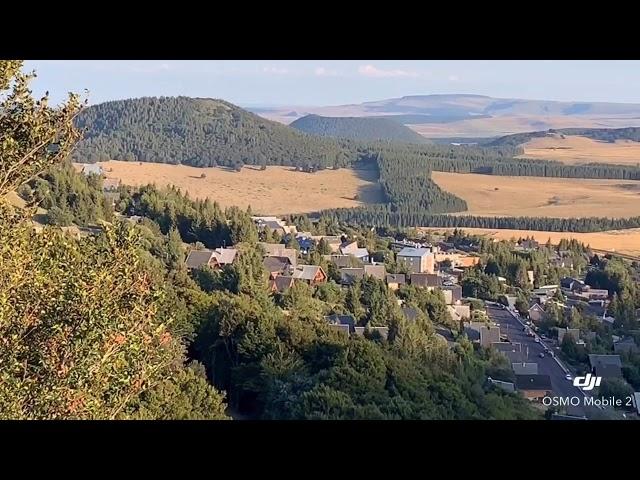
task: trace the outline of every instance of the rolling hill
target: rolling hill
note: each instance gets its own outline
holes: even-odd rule
[[[342,142],[328,138],[313,137],[281,124],[267,120],[222,100],[181,97],[142,98],[108,102],[89,107],[77,119],[77,125],[85,131],[84,137],[71,158],[77,162],[91,162],[111,160],[119,160],[182,164],[194,166],[222,166],[238,168],[243,164],[256,165],[291,165],[306,168],[344,166],[351,162],[350,154]]]
[[[415,131],[428,138],[455,137],[488,137],[555,128],[603,128],[640,127],[640,104],[592,102],[568,102],[502,98],[465,94],[447,94],[443,95],[416,95],[348,105],[311,107],[291,106],[264,108],[258,112],[261,116],[287,124],[300,117],[311,114],[333,117],[396,117],[399,122],[409,126]],[[290,114],[297,113],[298,118]]]
[[[389,118],[367,117],[324,117],[316,115],[308,115],[292,122],[290,126],[305,133],[324,137],[345,138],[362,141],[374,141],[378,140],[414,143],[430,143],[427,139],[400,123]]]

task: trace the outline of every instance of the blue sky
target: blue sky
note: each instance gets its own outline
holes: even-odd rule
[[[640,103],[640,61],[461,61],[384,61],[378,60],[306,61],[193,61],[169,60],[163,61],[46,60],[25,62],[26,70],[36,70],[38,77],[32,84],[34,92],[39,95],[48,89],[54,102],[62,101],[68,91],[82,92],[87,88],[91,104],[109,100],[145,96],[187,96],[221,98],[244,106],[293,105],[338,105],[412,95],[441,93],[471,93],[498,97],[575,101],[599,101]]]

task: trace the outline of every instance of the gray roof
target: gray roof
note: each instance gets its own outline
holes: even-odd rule
[[[218,248],[213,251],[213,255],[216,259],[217,263],[221,265],[232,264],[237,254],[237,250],[232,248]]]
[[[343,325],[348,327],[349,331],[354,332],[355,330],[355,320],[353,316],[349,315],[344,315],[332,314],[334,315],[325,316],[325,320],[332,325]]]
[[[195,250],[188,253],[186,261],[186,267],[192,269],[199,268],[203,266],[208,265],[213,257],[213,250]]]
[[[404,284],[406,283],[406,278],[405,274],[401,273],[402,274],[388,274],[386,275],[386,279],[387,283],[391,283]]]
[[[605,378],[622,378],[622,372],[621,368],[617,365],[611,364],[599,364],[594,368],[596,375]]]
[[[398,254],[398,256],[407,257],[422,257],[427,254],[431,253],[431,250],[427,248],[422,248],[404,247]]]
[[[423,287],[442,287],[442,279],[439,275],[435,274],[423,273],[412,273],[410,276],[410,281],[412,285]]]
[[[622,367],[621,359],[619,355],[608,355],[588,354],[589,360],[592,369],[602,365],[614,365],[620,368]]]
[[[100,165],[94,164],[84,164],[82,168],[82,172],[86,175],[93,174],[102,175],[103,173],[103,169]]]
[[[325,258],[330,261],[334,263],[336,266],[341,267],[348,267],[351,263],[352,259],[352,255],[326,255]]]
[[[549,375],[539,375],[516,375],[516,382],[515,382],[517,390],[552,390],[551,379]]]
[[[286,270],[290,264],[289,259],[285,257],[265,257],[263,260],[263,265],[266,271],[271,273],[274,272],[281,272]]]
[[[369,275],[380,280],[385,280],[386,270],[384,265],[364,265],[364,271],[366,275]]]
[[[522,363],[516,362],[518,363],[512,363],[512,369],[516,375],[538,375],[538,363]]]
[[[364,267],[354,268],[344,267],[346,268],[340,268],[339,270],[341,277],[341,282],[344,284],[350,284],[355,283],[356,280],[364,278],[365,272]]]
[[[322,270],[320,266],[312,265],[298,265],[291,276],[295,279],[302,280],[306,280],[310,281],[314,279],[318,272]]]

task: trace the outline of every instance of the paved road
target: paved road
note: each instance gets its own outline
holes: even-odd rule
[[[539,354],[544,352],[544,347],[540,344],[535,342],[534,338],[526,335],[521,324],[508,311],[488,305],[486,311],[493,321],[500,325],[501,334],[506,334],[517,353],[507,356],[519,358],[524,361],[538,364],[538,373],[550,376],[554,396],[565,397],[576,397],[581,399],[581,405],[577,407],[567,406],[567,414],[581,416],[585,415],[589,416],[582,404],[583,393],[565,378],[566,373],[550,355],[540,358]]]

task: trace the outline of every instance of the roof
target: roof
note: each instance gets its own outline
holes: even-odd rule
[[[103,189],[106,190],[116,189],[120,184],[121,183],[120,179],[108,178],[103,180]]]
[[[348,267],[351,263],[352,259],[351,255],[324,255],[324,258],[329,261],[333,263],[338,267]]]
[[[621,359],[619,355],[610,355],[588,354],[589,361],[592,368],[596,368],[603,365],[614,365],[620,368],[622,367]]]
[[[516,375],[516,388],[519,390],[552,390],[551,379],[549,375],[543,375],[538,374],[534,375]]]
[[[281,275],[270,281],[270,287],[274,287],[278,292],[282,292],[291,287],[294,281],[293,277]]]
[[[363,336],[366,329],[367,330],[368,329],[371,333],[376,332],[377,332],[383,337],[381,338],[387,339],[388,337],[388,332],[389,328],[387,327],[355,327],[355,333],[358,335]]]
[[[262,226],[269,228],[273,230],[283,230],[284,232],[284,228],[279,222],[275,221],[269,220],[261,223],[261,227]]]
[[[232,264],[237,254],[237,250],[230,248],[218,248],[213,251],[213,255],[217,262],[221,265]]]
[[[488,381],[493,385],[501,389],[510,393],[513,393],[515,390],[515,386],[513,383],[496,380],[489,378],[488,377]]]
[[[310,280],[308,281],[314,280],[318,272],[322,272],[321,267],[316,265],[298,265],[295,269],[292,276],[294,279],[303,280]]]
[[[370,255],[368,250],[365,248],[357,248],[352,250],[351,251],[350,249],[349,254],[357,258],[362,258],[367,257]]]
[[[595,367],[595,373],[599,376],[605,378],[622,378],[622,372],[621,367],[611,364],[601,364]]]
[[[263,265],[266,271],[270,272],[280,272],[285,270],[290,264],[288,258],[284,257],[277,257],[265,257],[263,260]]]
[[[512,364],[512,369],[516,375],[538,375],[538,363],[523,363],[517,362]]]
[[[423,256],[431,253],[431,250],[427,248],[423,248],[405,247],[398,254],[398,256],[407,257],[423,257]]]
[[[191,269],[198,268],[203,266],[208,265],[213,256],[214,251],[210,250],[196,250],[189,252],[186,261],[186,266]]]
[[[102,175],[103,171],[103,169],[100,165],[96,164],[86,164],[82,166],[82,172],[86,175],[93,174]]]
[[[369,275],[380,280],[385,280],[386,270],[384,265],[364,265],[364,271],[366,275]]]
[[[410,278],[411,284],[422,287],[442,287],[442,281],[441,277],[436,274],[422,273],[411,273]]]
[[[357,280],[363,278],[365,274],[365,270],[363,267],[355,268],[350,268],[347,267],[339,269],[340,274],[342,283],[349,284],[353,283]]]
[[[339,248],[340,248],[341,253],[346,254],[352,254],[356,249],[357,251],[358,247],[357,241],[350,241],[348,240],[341,243]]]
[[[355,332],[355,320],[353,316],[349,315],[342,315],[335,314],[324,317],[327,322],[332,325],[343,325],[348,326],[350,332]]]
[[[545,313],[545,311],[539,304],[535,303],[529,308],[528,312],[529,311],[530,312],[533,310],[537,310],[541,312],[541,313]]]
[[[289,259],[291,265],[296,266],[298,253],[296,249],[287,248],[284,244],[280,244],[260,242],[259,244],[265,251],[265,256],[285,257]]]
[[[386,277],[386,282],[389,283],[405,284],[406,282],[406,278],[405,274],[387,274]]]

